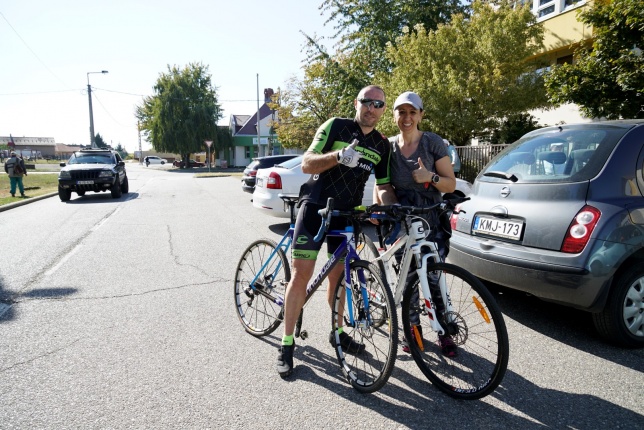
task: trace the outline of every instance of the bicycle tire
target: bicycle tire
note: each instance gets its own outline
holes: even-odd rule
[[[382,282],[387,282],[383,274],[385,273],[384,264],[382,260],[374,261],[380,254],[376,246],[369,236],[362,232],[357,236],[356,250],[360,258],[360,260],[369,262],[373,264],[378,268]],[[372,315],[375,327],[379,327],[388,320],[388,315],[385,307],[381,300],[381,298],[376,291],[370,292],[371,299],[376,301],[380,304],[377,309],[381,309],[379,313],[375,309]]]
[[[286,255],[282,249],[278,249],[275,255],[262,271],[267,274],[258,278],[257,288],[253,289],[250,284],[268,260],[272,252],[277,248],[277,244],[269,239],[261,239],[254,242],[244,251],[236,269],[234,288],[234,292],[237,315],[246,332],[254,336],[259,337],[270,334],[281,324],[283,317],[282,309],[286,288],[291,276],[290,267]],[[278,262],[282,264],[275,276],[273,272],[277,269]]]
[[[335,336],[336,355],[343,373],[351,385],[361,393],[371,393],[377,391],[386,383],[394,368],[398,338],[398,325],[392,293],[382,280],[376,268],[371,264],[365,261],[353,261],[350,265],[350,272],[353,314],[355,326],[351,327],[347,318],[349,311],[346,301],[343,297],[342,292],[345,288],[344,277],[340,279],[335,289],[334,303],[332,315],[332,325]],[[364,310],[365,305],[358,276],[364,276],[367,290],[377,291],[382,298],[387,314],[391,316],[387,324],[382,324],[378,327],[370,322]],[[365,348],[362,352],[354,355],[343,351],[339,344],[340,339],[337,330],[341,322],[343,326],[343,330],[357,342],[363,344]]]
[[[493,392],[501,382],[507,369],[509,354],[509,346],[507,330],[501,311],[492,295],[479,279],[460,267],[445,263],[435,263],[428,266],[428,275],[445,276],[448,292],[455,318],[449,329],[453,333],[452,338],[457,347],[457,357],[448,357],[443,355],[439,343],[438,335],[431,327],[422,292],[417,277],[415,282],[407,287],[403,295],[402,310],[403,330],[409,345],[412,357],[424,375],[439,389],[454,398],[465,400],[479,399]],[[410,307],[420,312],[421,336],[412,335],[410,319]],[[413,285],[419,286],[419,303],[412,303]]]

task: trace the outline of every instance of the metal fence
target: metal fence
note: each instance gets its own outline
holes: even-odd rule
[[[498,144],[496,145],[466,146],[456,147],[461,163],[461,167],[460,171],[456,176],[472,183],[478,174],[489,161],[497,154],[510,145],[508,144]]]

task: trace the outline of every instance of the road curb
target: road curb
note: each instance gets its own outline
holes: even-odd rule
[[[54,192],[53,193],[41,195],[39,196],[26,198],[20,201],[15,202],[0,206],[0,212],[1,212],[21,206],[27,204],[47,198],[55,196],[59,193]]]

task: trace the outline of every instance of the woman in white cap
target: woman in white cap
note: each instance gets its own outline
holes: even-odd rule
[[[423,102],[418,94],[409,91],[401,94],[395,101],[393,107],[393,114],[400,133],[389,138],[392,149],[390,161],[390,177],[398,202],[403,205],[426,206],[440,201],[442,193],[450,193],[455,191],[456,181],[450,158],[443,138],[433,132],[423,132],[418,128],[423,116]],[[433,228],[431,239],[437,243],[440,255],[444,259],[448,252],[448,243],[451,233],[446,226],[442,226],[437,214],[430,214],[427,218]],[[449,336],[439,336],[439,342],[444,355],[452,357],[457,355],[457,347]],[[422,337],[419,314],[410,314],[410,319],[414,329],[419,330]],[[403,350],[409,352],[409,346],[403,341]]]

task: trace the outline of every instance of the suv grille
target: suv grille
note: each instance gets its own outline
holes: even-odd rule
[[[75,180],[95,179],[99,178],[100,170],[89,170],[91,171],[83,170],[79,170],[77,171],[71,171],[71,178]]]

